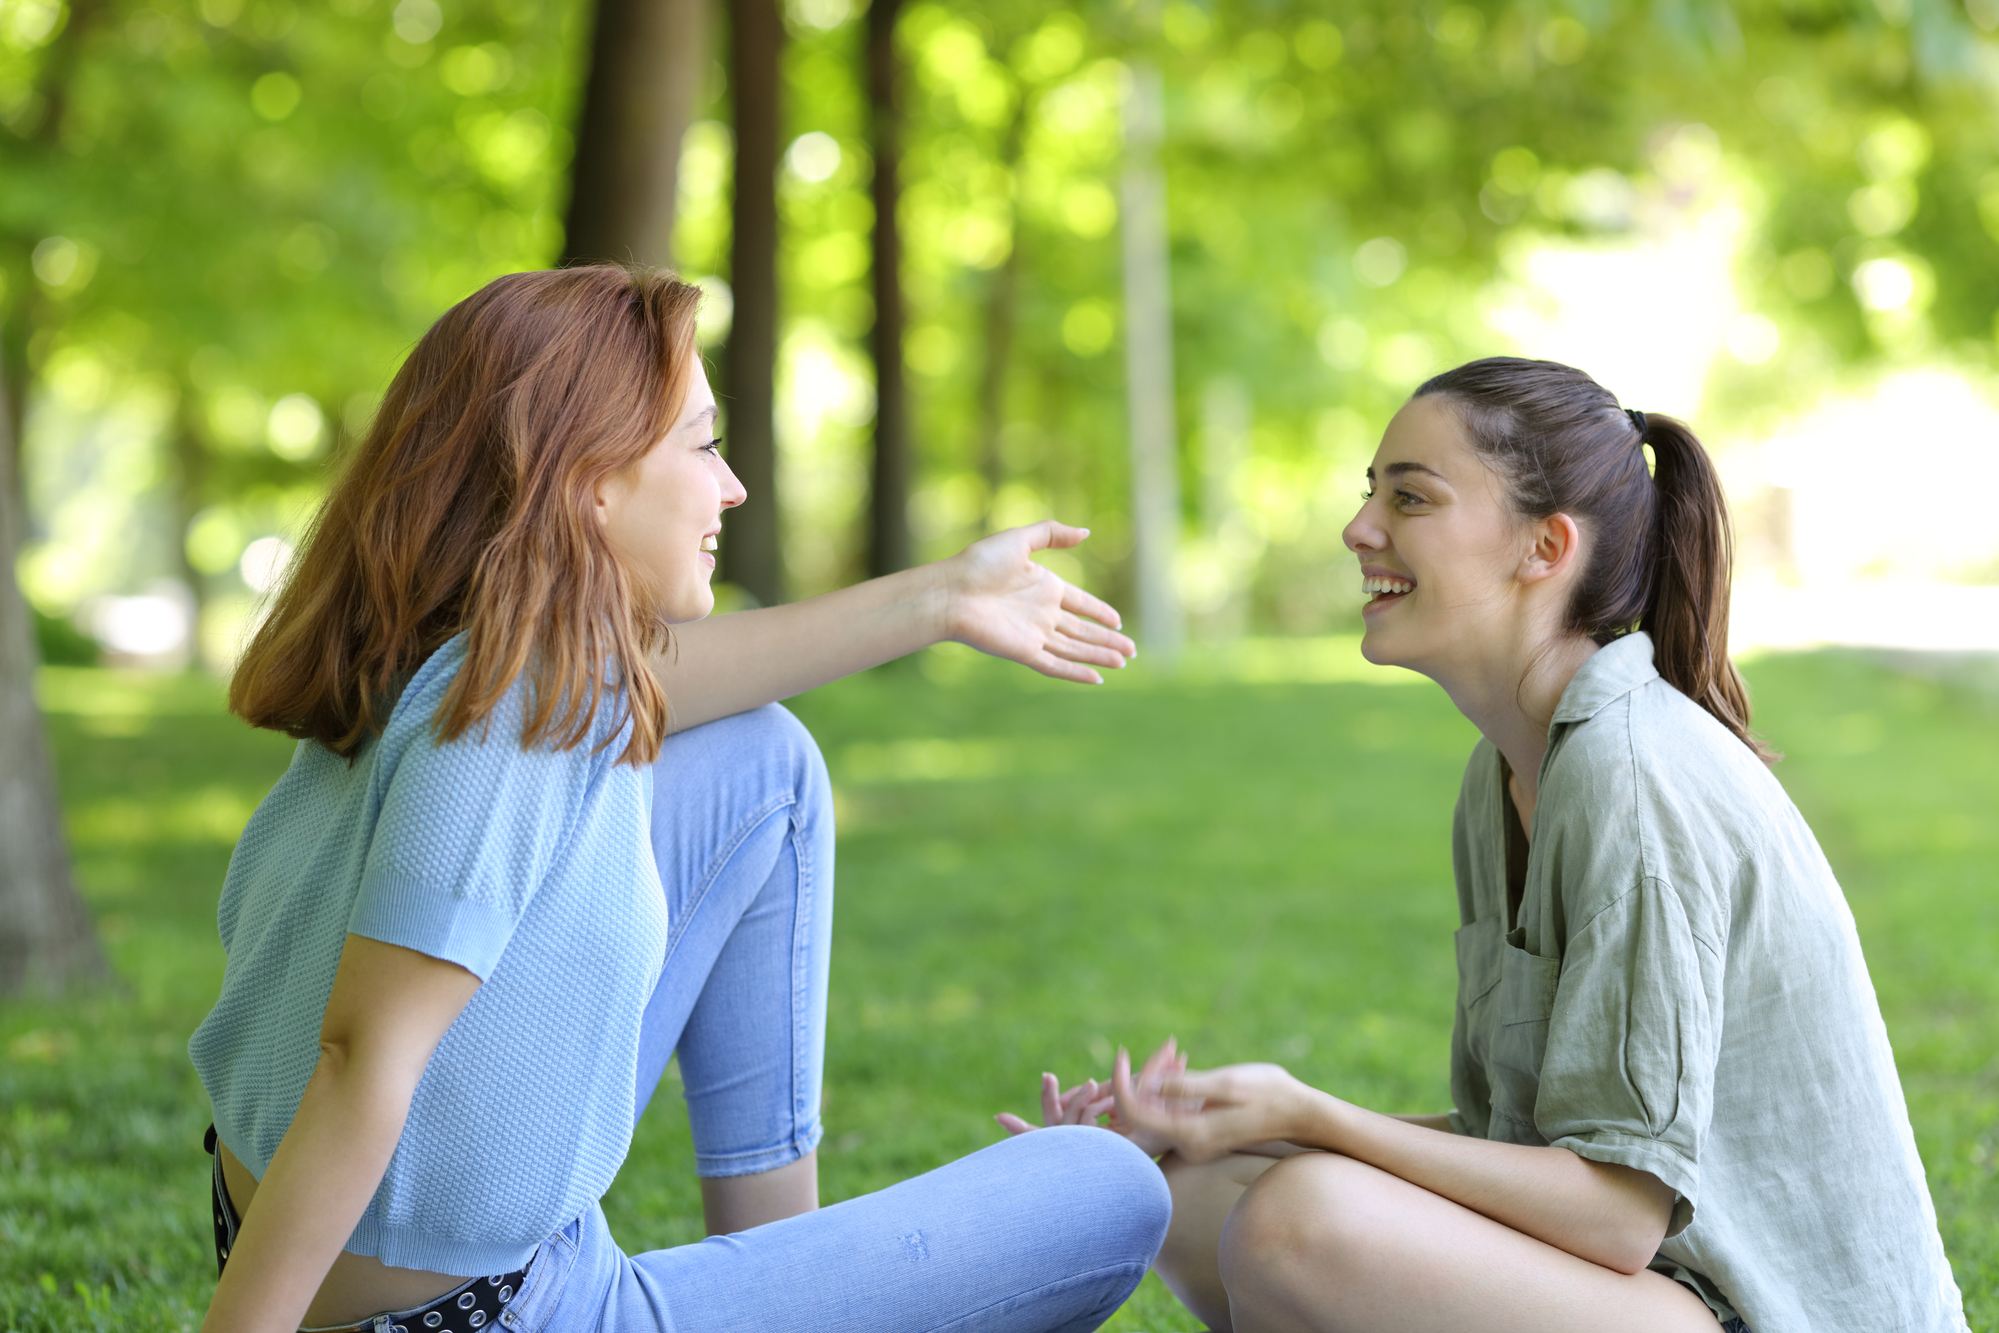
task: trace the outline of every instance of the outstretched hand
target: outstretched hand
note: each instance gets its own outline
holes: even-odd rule
[[[1068,583],[1030,557],[1035,550],[1072,548],[1087,538],[1089,531],[1048,520],[984,537],[945,563],[950,593],[946,637],[989,654],[1013,660],[1054,678],[1085,683],[1102,683],[1097,668],[1120,669],[1137,653],[1132,640],[1119,632],[1121,617],[1108,603]]]

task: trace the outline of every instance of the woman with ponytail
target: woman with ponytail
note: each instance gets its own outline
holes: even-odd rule
[[[1499,1330],[1961,1333],[1965,1327],[1882,1022],[1847,904],[1809,829],[1769,769],[1776,758],[1751,731],[1748,695],[1727,654],[1731,529],[1712,461],[1683,422],[1626,409],[1582,371],[1548,362],[1495,357],[1429,380],[1390,423],[1368,474],[1373,487],[1345,535],[1368,593],[1364,655],[1432,677],[1480,731],[1454,814],[1458,987],[1448,1115],[1382,1116],[1258,1063],[1191,1073],[1170,1041],[1134,1076],[1120,1051],[1112,1083],[1063,1090],[1044,1076],[1043,1123],[1089,1123],[1099,1115],[1160,1158],[1176,1210],[1157,1270],[1212,1330]]]
[[[227,964],[218,1002],[189,1045],[214,1111],[212,1196],[219,1278],[205,1333],[278,1333],[299,1328],[423,1332],[923,1333],[944,1327],[1029,1333],[1096,1328],[1140,1281],[1164,1231],[1169,1199],[1158,1173],[1132,1145],[1086,1130],[1000,1144],[889,1189],[819,1210],[816,1168],[832,909],[832,792],[812,737],[774,701],[948,637],[1072,681],[1131,656],[1112,610],[1030,559],[1088,535],[1052,522],[993,535],[953,558],[796,604],[706,619],[723,512],[749,499],[718,450],[715,406],[694,341],[698,289],[661,273],[597,266],[502,277],[442,316],[401,369],[233,679],[231,707],[247,721],[300,739],[292,765],[250,820],[232,857],[218,915]],[[610,1236],[599,1200],[625,1161],[635,1121],[677,1054],[709,1240],[630,1256]]]

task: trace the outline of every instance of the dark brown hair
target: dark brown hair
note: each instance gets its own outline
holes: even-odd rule
[[[1655,664],[1662,677],[1705,709],[1768,763],[1778,757],[1750,732],[1751,711],[1745,684],[1727,654],[1733,536],[1726,501],[1710,458],[1688,425],[1669,416],[1628,413],[1608,391],[1579,369],[1551,361],[1498,357],[1468,363],[1426,381],[1413,396],[1440,396],[1455,409],[1475,450],[1504,478],[1510,504],[1521,516],[1535,520],[1566,512],[1588,534],[1587,561],[1568,607],[1567,628],[1605,644],[1637,628],[1653,638]],[[1644,447],[1655,460],[1648,476]]]
[[[700,290],[663,272],[603,265],[505,275],[450,310],[426,333],[395,377],[375,421],[319,512],[289,576],[233,676],[229,706],[250,723],[317,741],[350,759],[384,725],[400,682],[446,639],[465,632],[467,654],[433,721],[439,739],[452,740],[484,722],[524,672],[530,683],[520,743],[572,748],[587,739],[607,690],[632,726],[620,762],[651,762],[667,730],[667,700],[646,659],[665,642],[666,626],[608,544],[593,511],[598,482],[635,465],[671,427],[688,394]]]

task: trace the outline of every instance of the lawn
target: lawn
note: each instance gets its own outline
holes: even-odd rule
[[[1037,1072],[1103,1073],[1118,1042],[1140,1047],[1176,1032],[1199,1062],[1275,1058],[1320,1085],[1389,1111],[1443,1110],[1453,982],[1448,820],[1471,730],[1436,689],[1365,668],[1348,642],[1249,646],[1171,677],[1135,670],[1097,690],[1062,687],[950,650],[844,682],[795,702],[829,755],[840,809],[839,887],[822,1178],[829,1201],[877,1188],[994,1139],[993,1110],[1030,1111]],[[176,1329],[194,1326],[211,1287],[202,1097],[182,1050],[220,981],[213,906],[234,835],[288,758],[291,743],[228,720],[214,682],[50,668],[43,682],[79,872],[122,983],[115,993],[71,1003],[0,1006],[0,1330]],[[1999,1329],[1999,900],[1991,891],[1999,837],[1999,694],[1976,684],[1890,670],[1852,654],[1765,658],[1749,667],[1762,729],[1789,755],[1778,772],[1815,827],[1852,901],[1891,1032],[1935,1198],[1974,1329]],[[655,1099],[606,1207],[627,1249],[677,1244],[700,1234],[681,1102]],[[1112,1329],[1191,1330],[1196,1324],[1150,1279]]]

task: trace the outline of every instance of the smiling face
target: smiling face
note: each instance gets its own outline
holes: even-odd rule
[[[1458,662],[1471,662],[1496,640],[1514,640],[1522,612],[1547,602],[1549,573],[1539,525],[1523,521],[1508,505],[1503,479],[1472,450],[1458,417],[1442,397],[1412,399],[1390,422],[1369,472],[1370,489],[1363,507],[1343,532],[1345,544],[1359,556],[1365,592],[1363,654],[1370,662],[1402,666],[1439,678]],[[1556,563],[1564,569],[1574,564],[1572,551]],[[1564,515],[1553,526],[1575,532]]]
[[[654,610],[670,624],[697,620],[713,610],[712,578],[723,510],[743,503],[747,493],[720,454],[715,432],[717,408],[698,354],[694,359],[686,400],[673,427],[637,464],[601,483],[596,494],[597,513],[609,541],[627,568],[638,579]]]

